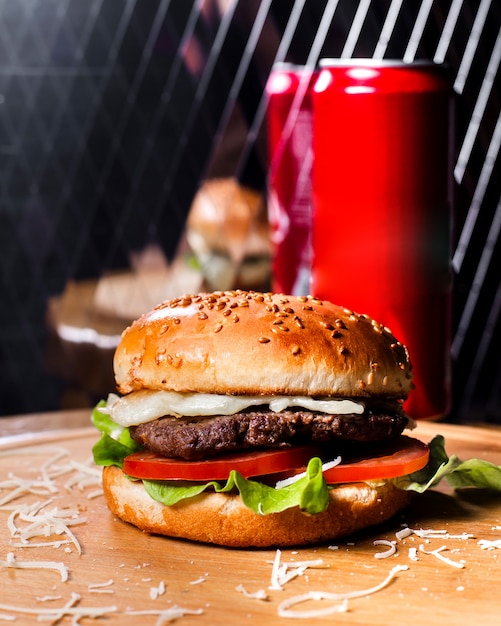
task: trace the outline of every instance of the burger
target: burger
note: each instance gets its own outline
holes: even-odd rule
[[[263,547],[303,545],[333,540],[389,519],[409,503],[409,491],[400,487],[399,479],[420,471],[429,461],[429,446],[402,433],[413,425],[402,407],[412,387],[412,368],[407,350],[388,329],[366,315],[311,297],[236,290],[183,296],[159,304],[124,330],[113,360],[118,393],[96,406],[92,421],[103,433],[93,450],[96,463],[103,466],[103,486],[106,503],[114,515],[146,532],[233,547]]]

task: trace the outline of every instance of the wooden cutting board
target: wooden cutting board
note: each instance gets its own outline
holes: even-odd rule
[[[456,495],[445,489],[418,496],[403,515],[382,526],[335,543],[281,551],[280,558],[292,571],[298,562],[313,561],[318,563],[278,589],[272,589],[272,564],[278,553],[274,550],[233,550],[147,535],[111,516],[90,475],[88,484],[69,484],[81,474],[73,462],[86,462],[98,434],[87,428],[0,439],[0,535],[0,619],[16,616],[16,624],[37,624],[37,611],[63,617],[58,624],[72,624],[71,609],[60,611],[71,600],[77,608],[102,611],[103,617],[95,622],[83,616],[78,623],[129,624],[153,625],[163,623],[175,614],[162,612],[179,606],[177,623],[191,625],[253,624],[267,625],[288,622],[277,614],[281,603],[306,592],[343,593],[370,589],[381,583],[396,566],[402,567],[387,586],[375,593],[348,600],[347,611],[331,616],[306,619],[306,623],[377,625],[500,624],[501,602],[497,589],[501,580],[501,548],[484,549],[483,541],[501,541],[501,497],[472,489]],[[67,510],[85,521],[70,527],[77,540],[57,546],[29,547],[14,546],[9,525],[28,526],[13,509],[24,504],[51,500],[45,509]],[[463,458],[478,456],[501,464],[501,432],[496,429],[423,423],[414,433],[427,442],[436,431],[446,435],[449,453],[457,453]],[[60,453],[67,453],[51,464],[69,471],[51,480],[59,491],[22,494],[12,500],[15,480],[21,476],[32,483],[41,473],[43,465]],[[412,534],[404,538],[396,538],[404,524],[412,528],[440,531],[435,539]],[[340,602],[314,600],[290,607],[294,611],[325,608]],[[22,569],[11,565],[43,561],[59,564],[52,569]],[[388,544],[374,545],[379,540],[395,543],[395,554],[384,559],[375,556],[388,549]],[[28,541],[53,541],[53,536]],[[249,596],[259,591],[264,599]]]

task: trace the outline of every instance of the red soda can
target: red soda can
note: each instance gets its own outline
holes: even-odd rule
[[[311,184],[312,152],[312,89],[317,72],[304,66],[281,63],[274,66],[266,86],[268,103],[267,116],[269,165],[268,186],[268,210],[271,242],[273,250],[272,275],[272,291],[297,295],[310,294],[311,266],[312,193]]]
[[[341,304],[359,313],[366,313],[389,328],[408,348],[413,366],[415,387],[405,405],[406,412],[413,418],[437,419],[450,411],[451,384],[450,373],[451,295],[450,248],[450,126],[451,86],[444,69],[430,63],[377,62],[357,60],[347,62],[323,60],[313,92],[313,145],[315,158],[313,176],[314,213],[312,239],[312,292],[318,297]]]

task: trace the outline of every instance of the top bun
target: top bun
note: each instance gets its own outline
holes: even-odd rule
[[[114,366],[118,390],[123,393],[146,389],[243,395],[293,395],[370,398],[405,399],[411,389],[412,369],[406,348],[383,326],[369,317],[312,297],[240,291],[187,295],[160,304],[141,317],[125,330],[115,353]]]

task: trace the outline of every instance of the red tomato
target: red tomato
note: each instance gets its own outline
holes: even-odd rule
[[[293,475],[304,470],[311,457],[319,456],[319,449],[313,445],[231,454],[206,460],[194,461],[163,457],[155,453],[144,451],[134,453],[125,458],[123,471],[132,477],[156,480],[171,480],[175,479],[199,481],[216,480],[225,480],[232,469],[239,471],[245,478],[273,474],[282,474],[280,478]],[[396,440],[393,448],[386,448],[380,455],[365,459],[343,463],[324,471],[325,478],[329,484],[391,478],[408,474],[423,468],[429,460],[429,450],[426,444],[409,437],[403,436]]]
[[[402,435],[396,442],[397,448],[387,450],[382,455],[338,465],[324,472],[324,477],[329,484],[393,478],[406,475],[421,469],[427,464],[429,457],[429,449],[427,445],[418,440]]]
[[[125,458],[122,471],[132,477],[156,480],[178,479],[200,481],[227,479],[231,470],[237,470],[245,477],[249,477],[277,473],[305,466],[312,457],[319,455],[319,448],[313,445],[257,451],[241,452],[234,454],[228,454],[210,459],[194,461],[164,457],[153,452],[143,451],[133,453]]]

